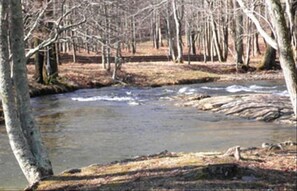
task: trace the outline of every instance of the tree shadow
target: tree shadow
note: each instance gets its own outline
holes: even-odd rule
[[[65,182],[64,186],[52,190],[154,190],[166,190],[170,189],[181,190],[206,190],[210,189],[214,190],[221,189],[270,189],[270,188],[284,190],[282,189],[296,190],[296,172],[292,171],[285,172],[283,171],[255,168],[250,168],[239,166],[238,164],[228,163],[223,164],[219,164],[204,166],[197,165],[172,168],[155,168],[138,170],[125,172],[104,174],[100,175],[93,175],[83,176],[72,174],[65,176],[55,176],[45,179],[48,181],[54,181]]]

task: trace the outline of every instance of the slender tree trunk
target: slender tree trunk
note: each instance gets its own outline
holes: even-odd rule
[[[236,59],[235,57],[236,65],[236,69],[239,70],[241,65],[243,64],[243,16],[240,10],[238,10],[239,8],[239,6],[236,0],[234,0],[233,3],[234,14],[235,22],[233,31],[234,35],[235,47]]]
[[[203,49],[203,60],[205,64],[207,61],[207,52],[206,39],[204,38],[202,39]]]
[[[253,54],[257,56],[257,55],[261,55],[259,43],[259,36],[258,32],[255,32],[254,36],[253,37]]]
[[[176,2],[176,0],[172,0],[173,12],[176,28],[176,39],[177,53],[176,62],[178,63],[182,63],[183,61],[183,50],[182,39],[181,26],[181,22],[182,16],[179,16],[178,13]],[[183,10],[181,10],[181,15],[183,15]]]
[[[136,24],[134,15],[131,19],[131,26],[132,24],[131,31],[131,42],[132,54],[136,54]]]
[[[167,27],[167,31],[168,47],[168,57],[170,57],[173,62],[175,62],[177,53],[176,47],[174,43],[172,31],[172,27],[170,11],[170,3],[168,0],[167,9],[166,21]]]
[[[197,54],[196,49],[196,35],[194,31],[191,31],[190,34],[190,50],[191,54],[196,55]]]
[[[215,24],[213,16],[211,16],[212,31],[213,33],[213,41],[215,50],[218,57],[219,62],[220,62],[224,61],[222,59],[222,53],[221,48],[219,43],[218,32],[216,24]]]
[[[106,69],[106,46],[105,45],[101,45],[101,57],[102,61],[101,59],[103,69],[107,70]],[[106,40],[104,40],[104,41],[106,45]]]
[[[35,54],[35,61],[34,59],[35,65],[35,79],[37,83],[44,84],[43,73],[44,54],[43,52],[39,51],[38,50]],[[34,45],[35,47],[39,45],[40,44],[40,40],[37,38],[35,38],[34,41]]]
[[[45,64],[46,68],[47,80],[50,82],[54,82],[58,76],[58,65],[57,61],[56,48],[55,43],[51,43],[46,49],[46,62]],[[54,6],[53,2],[50,2],[50,0],[46,0],[49,5],[48,9],[46,16],[50,18],[50,19],[53,17],[54,13]],[[53,30],[53,23],[48,23],[48,25],[47,27],[51,30]]]
[[[246,45],[246,49],[245,64],[247,67],[248,68],[249,68],[250,60],[251,44],[251,31],[250,26],[251,28],[251,24],[250,20],[245,21],[247,22],[247,28],[246,26],[247,30]]]
[[[73,63],[76,63],[77,61],[77,46],[75,41],[73,37],[71,40],[72,41],[71,45],[72,43],[72,51]]]
[[[53,43],[48,47],[46,49],[46,64],[47,78],[48,82],[55,82],[58,76],[58,67],[56,51],[55,43]]]
[[[154,30],[153,33],[154,47],[155,49],[159,49],[160,48],[159,39],[159,32],[160,22],[158,10],[154,10],[153,21],[153,25],[151,26],[155,26],[151,29]]]
[[[228,55],[229,41],[229,37],[228,26],[223,26],[223,44],[222,53],[222,57],[223,61],[226,61],[228,59]]]

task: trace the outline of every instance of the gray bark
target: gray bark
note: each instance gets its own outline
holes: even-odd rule
[[[44,84],[43,73],[43,65],[44,57],[44,53],[40,51],[37,51],[35,54],[35,79],[37,83]],[[35,38],[34,41],[34,46],[38,46],[40,44],[40,40],[37,38]]]
[[[29,182],[33,182],[34,180],[38,179],[38,170],[35,165],[35,160],[32,154],[22,131],[20,121],[18,117],[14,91],[11,77],[11,73],[9,60],[8,43],[8,22],[7,18],[8,10],[8,2],[5,0],[0,0],[0,10],[1,14],[0,25],[1,26],[0,33],[1,38],[0,49],[0,89],[1,93],[3,110],[5,119],[5,123],[10,145],[15,156],[22,170]]]
[[[168,49],[168,57],[172,59],[171,60],[175,62],[177,56],[177,52],[176,47],[174,43],[174,39],[172,29],[171,17],[170,10],[170,3],[168,0],[167,9],[166,21],[167,31],[168,47],[169,51]]]
[[[183,12],[183,10],[181,10],[181,15],[178,14],[178,8],[177,10],[176,0],[172,0],[173,12],[175,22],[176,32],[176,37],[177,53],[176,62],[178,63],[182,63],[183,61],[183,51],[182,40],[181,27],[181,23]]]
[[[295,115],[296,117],[297,115],[297,70],[295,65],[293,53],[289,31],[290,31],[286,25],[286,20],[280,2],[276,0],[266,0],[274,27],[276,35],[278,51],[279,51],[280,62],[283,72],[286,83],[287,88],[290,95],[290,97]]]
[[[22,134],[18,135],[19,139],[20,138],[24,137],[26,144],[14,153],[21,152],[22,148],[27,147],[29,150],[23,155],[21,155],[22,160],[18,160],[21,167],[30,185],[34,183],[43,177],[48,176],[53,174],[51,163],[48,157],[47,153],[43,144],[42,145],[41,136],[34,119],[30,103],[29,89],[27,77],[27,73],[24,42],[23,23],[22,11],[21,2],[18,0],[11,0],[10,10],[11,12],[11,27],[10,25],[11,33],[11,49],[13,64],[13,85],[15,89],[16,105],[17,115],[14,117],[17,119],[19,115],[20,127]],[[22,163],[24,159],[30,160],[29,164]],[[15,138],[13,141],[17,141]]]
[[[236,63],[237,69],[239,69],[239,65],[242,65],[243,63],[243,16],[241,12],[237,10],[239,7],[238,3],[234,0],[233,3],[235,13],[234,18],[235,16],[234,33],[235,49],[236,55]]]

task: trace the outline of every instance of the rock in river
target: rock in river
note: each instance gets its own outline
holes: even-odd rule
[[[196,95],[201,99],[193,99],[193,95],[189,98],[185,97],[181,98],[183,106],[190,106],[195,107],[201,110],[223,113],[227,115],[233,115],[249,119],[260,120],[258,121],[275,122],[287,123],[296,124],[296,118],[294,115],[291,103],[289,97],[282,96],[270,94],[244,94],[242,95],[219,96],[213,97],[209,97],[205,96],[202,100],[200,95]]]

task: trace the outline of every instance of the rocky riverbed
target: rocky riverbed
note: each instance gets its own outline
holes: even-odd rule
[[[291,103],[289,97],[270,94],[248,94],[224,96],[219,96],[211,97],[206,95],[196,94],[198,95],[184,96],[186,95],[175,97],[178,102],[177,105],[179,106],[194,107],[200,110],[221,113],[228,115],[232,115],[237,116],[248,119],[269,122],[287,123],[292,124],[296,124],[296,118],[294,115]]]

